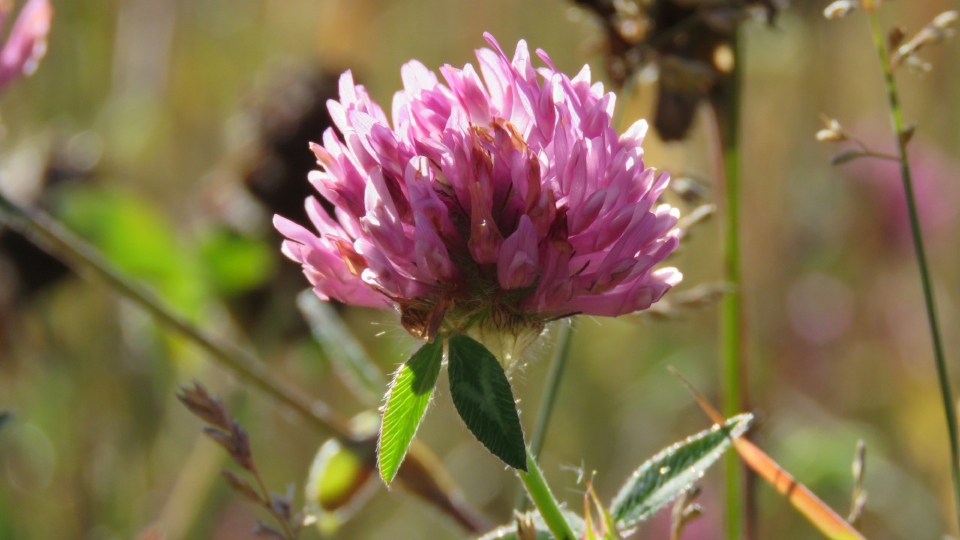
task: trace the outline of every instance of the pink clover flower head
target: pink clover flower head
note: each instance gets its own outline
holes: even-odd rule
[[[602,83],[591,84],[588,66],[572,79],[557,71],[544,51],[536,51],[547,67],[534,68],[525,41],[520,41],[511,60],[489,34],[484,34],[492,49],[478,49],[479,72],[468,63],[462,70],[446,65],[439,70],[444,82],[415,59],[400,68],[404,89],[394,95],[391,119],[346,72],[340,78],[340,100],[327,102],[339,134],[330,128],[312,148],[323,170],[312,172],[308,180],[336,208],[331,216],[314,197],[305,202],[316,233],[277,215],[274,226],[286,237],[283,253],[300,264],[319,297],[361,306],[393,306],[399,309],[403,326],[418,338],[431,339],[442,331],[468,332],[489,344],[493,333],[521,348],[541,332],[546,321],[575,314],[616,316],[646,309],[682,278],[676,268],[655,269],[678,245],[676,209],[657,203],[670,178],[644,166],[641,142],[648,126],[641,120],[620,137],[611,125],[615,96],[604,92]]]
[[[0,89],[4,88],[19,76],[29,76],[35,71],[47,48],[47,37],[49,33],[53,10],[49,0],[29,0],[20,13],[5,43],[0,51]],[[12,11],[12,2],[8,0],[0,0],[0,26],[4,23]]]

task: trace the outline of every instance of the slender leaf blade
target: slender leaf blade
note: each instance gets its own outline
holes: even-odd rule
[[[379,403],[382,391],[387,382],[382,373],[332,306],[320,300],[312,290],[306,290],[297,296],[297,305],[310,327],[312,336],[325,352],[337,374],[352,393],[366,404],[373,406]]]
[[[382,479],[389,485],[393,480],[407,452],[428,405],[437,381],[442,362],[443,344],[440,340],[422,346],[397,372],[386,398],[378,446],[378,465]]]
[[[611,512],[619,529],[628,528],[646,519],[669,503],[702,476],[706,469],[719,459],[722,454],[731,447],[732,439],[742,436],[752,419],[751,414],[742,414],[665,449],[644,463],[627,481],[611,504]]]
[[[516,469],[527,471],[525,443],[518,413],[510,384],[500,363],[483,345],[469,337],[457,334],[449,337],[449,353],[448,372],[451,394],[455,407],[468,428],[485,447],[508,465]]]
[[[742,460],[755,472],[766,480],[776,491],[782,495],[812,524],[831,540],[864,540],[864,536],[852,525],[841,517],[804,485],[796,480],[786,471],[755,445],[746,439],[739,439],[733,442]]]
[[[797,481],[766,454],[747,439],[737,438],[732,441],[741,459],[755,472],[762,477],[828,538],[832,540],[863,540],[864,538],[854,527],[842,518],[805,486]],[[695,389],[684,377],[671,368],[672,372],[678,377],[683,385],[691,392],[698,404],[708,416],[718,422],[722,421],[721,415],[700,392]]]

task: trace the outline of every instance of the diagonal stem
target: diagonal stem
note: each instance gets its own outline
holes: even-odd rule
[[[903,117],[898,91],[888,50],[875,8],[873,6],[869,11],[873,37],[883,71],[892,124],[895,131],[899,159],[914,247],[918,265],[934,352],[934,357],[940,385],[951,450],[951,473],[953,482],[956,517],[960,527],[960,453],[955,403],[953,399],[946,363],[931,277],[923,241],[921,226],[913,185],[911,168],[909,162]]]
[[[559,328],[557,340],[549,368],[546,382],[540,404],[533,434],[531,438],[530,451],[534,458],[539,458],[545,440],[548,427],[559,390],[560,384],[566,368],[576,319],[571,318],[569,323],[563,324]],[[515,505],[521,512],[527,509],[529,501],[521,491]]]
[[[375,454],[375,441],[359,440],[352,435],[348,422],[323,402],[314,399],[278,379],[250,352],[210,335],[169,308],[152,293],[117,270],[91,246],[77,237],[58,222],[39,210],[19,206],[0,192],[0,221],[71,266],[79,273],[100,279],[116,292],[135,303],[163,324],[192,341],[223,367],[297,413],[319,432],[332,434],[364,460]],[[409,491],[448,514],[466,529],[476,533],[485,532],[490,526],[486,519],[464,501],[461,492],[433,452],[423,444],[415,441],[399,474]]]
[[[277,380],[258,359],[248,352],[208,334],[169,308],[152,293],[139,284],[122,275],[93,248],[43,212],[19,206],[0,193],[0,219],[32,241],[69,263],[80,273],[89,273],[103,281],[114,290],[140,307],[164,324],[191,340],[218,362],[251,384],[300,414],[313,425],[325,432],[334,432],[338,437],[350,438],[348,424],[325,404],[311,399]]]

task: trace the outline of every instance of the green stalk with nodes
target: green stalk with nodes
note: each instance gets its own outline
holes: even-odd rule
[[[719,126],[722,149],[725,202],[725,211],[723,215],[723,264],[724,280],[732,289],[722,297],[720,312],[721,389],[723,397],[722,414],[727,417],[732,417],[743,411],[746,405],[744,338],[742,298],[740,231],[740,161],[739,126],[741,81],[743,56],[739,36],[734,32],[731,43],[734,53],[734,66],[725,90],[723,125]],[[736,454],[731,453],[724,457],[726,492],[726,523],[728,540],[740,540],[744,533],[745,499],[745,486],[744,469]]]
[[[923,241],[921,226],[915,195],[907,147],[911,130],[905,126],[897,87],[894,75],[894,67],[876,11],[876,5],[872,2],[865,2],[864,8],[869,15],[874,43],[876,47],[884,77],[892,124],[895,132],[900,166],[914,247],[918,265],[934,352],[934,357],[940,385],[951,450],[951,473],[954,491],[954,500],[957,520],[960,527],[960,452],[955,404],[952,394],[939,324],[932,281]]]

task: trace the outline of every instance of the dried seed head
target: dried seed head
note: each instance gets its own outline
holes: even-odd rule
[[[254,470],[254,465],[252,459],[252,452],[250,447],[249,438],[247,434],[236,420],[232,420],[232,425],[229,432],[211,426],[207,426],[202,429],[204,433],[224,448],[238,465],[249,471]]]
[[[837,0],[825,8],[824,13],[825,18],[830,19],[835,19],[847,16],[861,6],[857,0]]]
[[[230,431],[232,420],[225,406],[217,397],[210,395],[200,383],[194,382],[195,387],[191,388],[181,385],[177,398],[195,415],[205,422],[222,430]]]
[[[221,474],[229,485],[239,494],[249,501],[261,505],[265,503],[260,494],[243,478],[234,472],[228,469],[221,469]]]
[[[288,540],[286,535],[275,528],[259,520],[253,530],[254,534],[261,537],[283,540]]]
[[[274,512],[288,522],[293,518],[293,510],[292,495],[282,495],[274,493],[270,495],[272,496],[271,506]]]
[[[931,70],[931,66],[927,63],[915,58],[915,54],[926,45],[939,43],[954,36],[955,31],[952,27],[958,18],[958,13],[954,11],[949,11],[941,14],[908,41],[898,47],[891,57],[891,65],[895,68],[901,64],[905,64],[914,71],[926,72]]]

